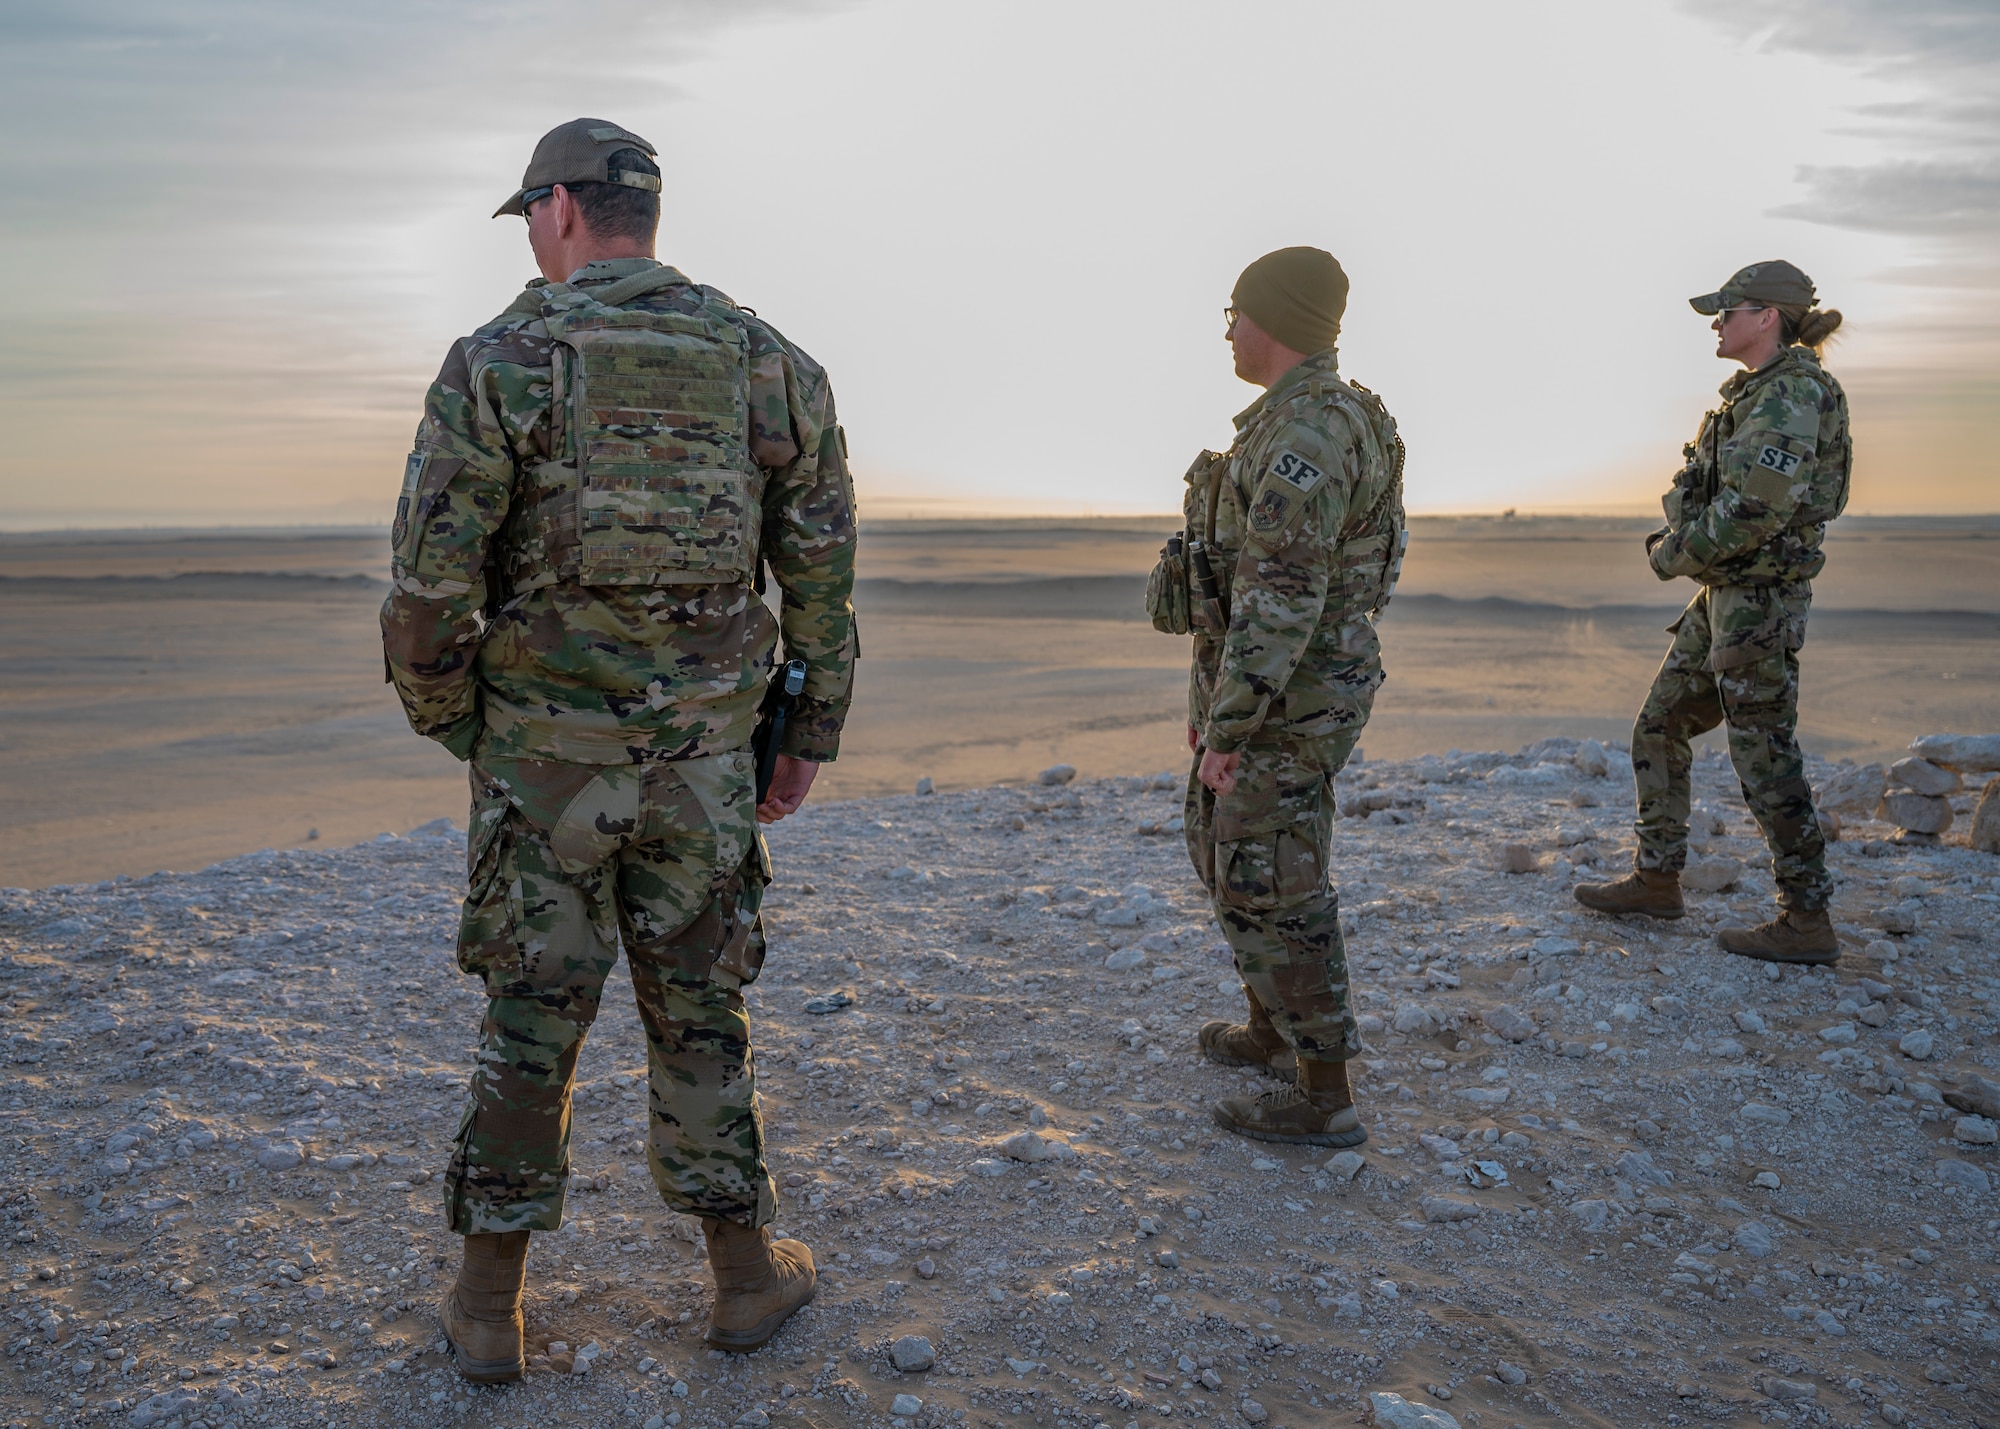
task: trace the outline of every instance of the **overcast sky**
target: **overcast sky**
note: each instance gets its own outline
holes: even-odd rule
[[[1169,511],[1193,452],[1228,440],[1230,416],[1255,395],[1231,376],[1219,315],[1239,268],[1268,248],[1309,242],[1337,253],[1353,279],[1342,368],[1384,394],[1407,433],[1414,509],[1638,509],[1654,504],[1727,368],[1685,300],[1759,258],[1797,261],[1849,323],[1828,361],[1853,396],[1859,511],[1995,511],[2000,501],[2000,9],[1987,0],[1693,0],[1683,3],[1037,3],[348,0],[338,7],[271,0],[76,0],[62,5],[0,4],[0,241],[12,281],[0,334],[0,527],[386,520],[426,385],[450,342],[498,312],[532,271],[520,220],[489,220],[546,128],[582,113],[626,124],[659,145],[667,182],[661,256],[756,308],[831,368],[867,513]]]

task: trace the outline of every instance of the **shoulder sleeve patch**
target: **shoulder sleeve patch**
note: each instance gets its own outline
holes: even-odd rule
[[[1293,488],[1301,495],[1309,494],[1325,479],[1323,470],[1295,452],[1288,449],[1277,453],[1270,462],[1268,471],[1271,476]]]
[[[1802,457],[1795,453],[1785,451],[1775,445],[1764,445],[1758,454],[1757,465],[1783,476],[1789,476],[1798,468],[1802,461]]]

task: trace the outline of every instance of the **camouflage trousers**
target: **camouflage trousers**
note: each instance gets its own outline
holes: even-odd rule
[[[1711,631],[1704,602],[1697,601],[1674,629],[1675,637],[1634,726],[1631,748],[1637,795],[1638,868],[1680,871],[1686,865],[1691,795],[1692,738],[1727,722],[1729,752],[1745,799],[1769,845],[1780,905],[1801,911],[1825,909],[1833,893],[1822,834],[1796,735],[1799,665],[1796,650],[1788,649],[1719,671],[1710,670]]]
[[[1199,755],[1189,778],[1184,829],[1194,869],[1205,886],[1243,982],[1297,1056],[1344,1062],[1360,1050],[1350,1003],[1347,963],[1336,893],[1328,880],[1334,805],[1332,780],[1352,751],[1359,730],[1320,740],[1243,747],[1236,788],[1220,798],[1198,780]]]
[[[743,985],[755,979],[764,955],[758,910],[769,869],[754,819],[754,772],[747,751],[684,761],[597,767],[518,759],[481,759],[472,766],[473,808],[468,844],[469,886],[459,934],[459,966],[485,979],[488,1001],[471,1089],[444,1189],[451,1229],[461,1234],[560,1228],[570,1164],[571,1090],[579,1056],[622,942],[649,1049],[648,1165],[665,1202],[679,1211],[760,1226],[775,1214],[775,1191],[766,1167]]]

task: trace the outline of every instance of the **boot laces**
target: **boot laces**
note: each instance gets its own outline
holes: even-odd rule
[[[1254,1104],[1260,1112],[1269,1113],[1282,1111],[1308,1103],[1310,1099],[1296,1084],[1283,1084],[1260,1093],[1255,1099]]]

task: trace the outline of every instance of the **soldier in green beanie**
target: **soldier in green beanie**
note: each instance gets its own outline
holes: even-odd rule
[[[1149,583],[1148,605],[1157,629],[1194,635],[1187,739],[1195,756],[1187,793],[1185,831],[1194,868],[1209,892],[1248,995],[1247,1023],[1210,1022],[1198,1034],[1202,1054],[1226,1066],[1258,1065],[1291,1082],[1254,1097],[1225,1099],[1213,1111],[1218,1124],[1245,1136],[1279,1142],[1345,1147],[1366,1140],[1344,1067],[1358,1049],[1338,907],[1329,868],[1334,778],[1352,753],[1383,677],[1374,620],[1392,592],[1405,539],[1402,497],[1403,444],[1381,399],[1338,373],[1336,346],[1349,280],[1332,254],[1296,246],[1268,254],[1243,271],[1225,313],[1237,376],[1265,390],[1235,421],[1236,438],[1225,453],[1203,451],[1186,474],[1185,531],[1171,541]]]

